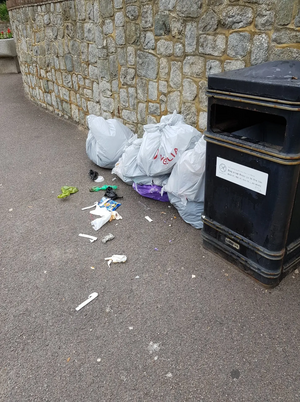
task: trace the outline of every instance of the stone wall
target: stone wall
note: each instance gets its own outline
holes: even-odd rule
[[[300,59],[300,7],[297,0],[79,0],[51,2],[34,0],[7,0],[11,22],[16,41],[25,91],[32,100],[52,111],[84,125],[88,114],[102,115],[106,118],[119,118],[135,132],[142,134],[144,124],[159,121],[161,116],[176,110],[185,116],[186,121],[202,131],[206,126],[207,99],[205,94],[208,74],[245,67],[276,59]]]

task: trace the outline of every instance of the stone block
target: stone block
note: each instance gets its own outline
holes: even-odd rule
[[[169,34],[170,32],[170,26],[169,15],[167,14],[157,14],[155,17],[154,30],[155,36],[164,36]]]
[[[205,64],[205,60],[203,57],[197,56],[188,56],[184,59],[183,66],[183,71],[184,75],[198,78],[202,76],[204,72]]]
[[[155,48],[155,39],[153,34],[152,31],[141,32],[141,41],[144,49],[147,50],[154,50]]]
[[[159,10],[164,11],[170,11],[174,10],[175,4],[176,4],[176,0],[159,0]]]
[[[275,29],[273,34],[272,37],[272,42],[279,44],[300,43],[300,31],[297,31],[293,29],[283,28],[281,29],[279,28]]]
[[[202,1],[203,0],[178,0],[177,3],[176,9],[179,15],[185,17],[199,17],[201,13]]]
[[[159,81],[159,91],[163,93],[167,93],[168,83],[165,81]]]
[[[133,47],[128,47],[127,50],[127,58],[128,64],[133,66],[134,64],[135,66],[135,48]]]
[[[98,56],[98,49],[96,45],[94,44],[89,44],[89,63],[93,64],[97,62]]]
[[[137,114],[138,122],[145,124],[146,122],[146,104],[144,103],[139,103],[138,106]]]
[[[174,62],[172,60],[171,65],[170,80],[169,82],[172,88],[177,89],[178,89],[181,87],[182,79],[182,72],[181,74],[182,63],[180,62]]]
[[[245,62],[240,60],[226,60],[224,63],[224,71],[230,71],[240,69],[245,67]]]
[[[136,98],[137,100],[136,93],[136,88],[132,87],[131,87],[129,88],[128,89],[129,105],[130,108],[134,110],[136,109]]]
[[[127,89],[120,89],[120,105],[125,108],[126,107],[128,107],[128,96]]]
[[[125,45],[126,41],[125,40],[125,31],[123,27],[117,27],[115,31],[116,33],[115,37],[116,41],[116,43],[118,46],[123,45]]]
[[[120,80],[123,86],[126,85],[134,85],[135,81],[135,73],[136,75],[135,69],[123,67],[121,67],[120,78]]]
[[[122,113],[122,118],[127,121],[135,123],[137,122],[137,118],[136,113],[135,111],[123,110]]]
[[[225,9],[221,15],[221,22],[222,26],[228,29],[237,29],[249,26],[252,22],[254,17],[252,8],[244,6],[230,6],[226,8]]]
[[[128,44],[140,45],[140,27],[139,25],[132,22],[128,22],[126,25],[126,39]]]
[[[211,74],[216,74],[221,72],[222,70],[222,64],[220,61],[214,60],[208,60],[206,63],[206,76],[210,75]]]
[[[179,39],[180,38],[182,38],[182,35],[184,31],[184,23],[182,19],[177,19],[173,18],[171,21],[171,32],[172,36]]]
[[[142,77],[152,79],[156,79],[158,74],[158,58],[152,54],[141,51],[137,51],[137,73],[139,77]]]
[[[188,101],[192,101],[196,98],[197,94],[197,87],[195,83],[190,79],[184,79],[183,82],[183,89],[182,93],[183,97],[183,100]]]
[[[115,15],[115,26],[118,27],[123,27],[125,25],[125,21],[123,12],[117,12]]]
[[[103,18],[107,18],[112,17],[114,12],[113,7],[112,0],[100,0],[100,13]]]
[[[185,32],[185,49],[186,53],[192,53],[196,50],[197,34],[197,23],[195,22],[187,22]]]
[[[94,27],[93,23],[85,23],[84,26],[84,39],[89,42],[94,42],[95,38],[94,31]]]
[[[153,81],[149,81],[148,88],[148,95],[149,93],[148,98],[151,100],[157,100],[157,82]]]
[[[199,117],[199,124],[198,122],[199,128],[200,130],[205,131],[207,127],[207,112],[200,112]]]
[[[137,96],[139,100],[143,101],[147,101],[148,97],[148,81],[145,79],[137,77]]]
[[[139,10],[137,6],[127,6],[126,9],[126,15],[129,19],[133,21],[138,19],[139,15]]]
[[[199,92],[198,94],[199,98],[199,102],[201,109],[206,109],[208,101],[206,93],[207,87],[207,82],[205,81],[200,81],[199,84]]]
[[[151,115],[155,115],[160,116],[160,104],[154,103],[149,103],[148,106],[148,113]]]
[[[174,48],[174,56],[179,57],[183,56],[184,52],[184,48],[182,44],[180,43],[175,43]]]
[[[224,54],[226,47],[226,39],[225,35],[220,34],[216,35],[212,35],[203,34],[199,35],[199,53],[216,56],[221,56]]]
[[[157,42],[157,53],[160,55],[167,56],[171,56],[173,53],[173,42],[162,39]]]
[[[248,53],[250,48],[250,39],[251,37],[249,33],[245,32],[240,32],[242,33],[234,33],[230,35],[229,34],[227,53],[230,57],[235,58],[241,58],[245,57]]]
[[[176,110],[178,114],[180,111],[180,98],[181,98],[179,90],[168,94],[167,99],[167,109],[169,113],[173,113]]]
[[[65,56],[65,60],[66,68],[68,72],[72,72],[73,70],[73,58],[70,54],[66,54]]]
[[[109,63],[108,60],[104,59],[98,59],[97,64],[99,75],[100,78],[108,80],[110,79]]]
[[[260,34],[262,35],[255,35],[253,39],[252,49],[251,56],[251,65],[256,65],[268,61],[269,40],[269,39],[268,35],[264,34]]]
[[[205,13],[203,15],[199,20],[198,29],[199,32],[212,32],[216,30],[218,26],[218,17],[216,13],[211,9],[207,9],[209,10]]]
[[[153,10],[152,5],[146,5],[142,7],[141,16],[141,25],[143,29],[152,28],[153,26]]]
[[[106,35],[112,34],[113,32],[113,21],[110,19],[106,19],[104,22],[103,29],[103,33]]]
[[[294,1],[290,0],[281,0],[277,2],[276,17],[276,24],[281,26],[285,26],[290,24],[292,20],[293,14]]]
[[[197,124],[197,113],[196,108],[194,103],[183,103],[181,113],[183,116],[186,123],[192,126],[196,126]]]
[[[255,21],[255,27],[259,30],[264,30],[262,31],[270,30],[272,27],[274,23],[275,17],[275,11],[271,8],[268,6],[265,5],[257,7],[257,11]]]

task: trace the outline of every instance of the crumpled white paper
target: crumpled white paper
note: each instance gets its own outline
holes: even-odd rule
[[[104,259],[107,261],[108,261],[108,266],[110,266],[112,262],[115,263],[122,262],[126,262],[127,260],[127,256],[125,255],[113,255],[110,257]]]

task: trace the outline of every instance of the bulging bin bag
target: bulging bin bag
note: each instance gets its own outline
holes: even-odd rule
[[[199,140],[201,134],[193,127],[184,123],[183,117],[175,112],[171,115],[163,116],[160,123],[145,125],[143,139],[137,158],[137,163],[141,170],[148,176],[158,176],[166,174],[169,174],[183,152],[194,147],[195,143]]]
[[[130,145],[127,146],[123,153],[121,157],[116,164],[112,171],[112,174],[116,174],[118,176],[126,183],[130,185],[134,183],[149,185],[155,184],[159,186],[163,185],[166,181],[169,175],[165,175],[157,177],[150,177],[145,175],[141,170],[137,164],[137,156],[143,139],[135,139],[134,141],[130,140]]]
[[[124,125],[119,121],[115,119],[111,119],[105,120],[104,118],[93,115],[88,115],[87,120],[89,131],[86,143],[86,151],[89,158],[97,165],[104,168],[112,169],[121,156],[130,139],[135,136],[134,135],[131,130]]]
[[[172,205],[176,208],[179,214],[184,221],[192,226],[197,229],[202,229],[203,227],[202,217],[204,210],[204,202],[188,201],[184,204],[179,198],[175,196],[171,193],[168,193],[169,200]]]
[[[193,149],[185,151],[181,156],[174,167],[166,184],[163,188],[163,191],[170,193],[179,198],[184,205],[189,201],[204,202],[205,180],[206,143],[203,136],[202,136]]]

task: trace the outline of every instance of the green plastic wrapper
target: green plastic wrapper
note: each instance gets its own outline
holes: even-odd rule
[[[114,186],[109,185],[105,185],[100,188],[95,186],[90,189],[89,191],[92,192],[97,192],[101,190],[105,190],[109,187],[111,187],[113,189],[117,189],[118,187],[114,185]]]
[[[77,187],[68,186],[64,186],[60,188],[62,189],[61,190],[62,194],[58,195],[57,198],[61,198],[59,199],[65,198],[79,191]]]

